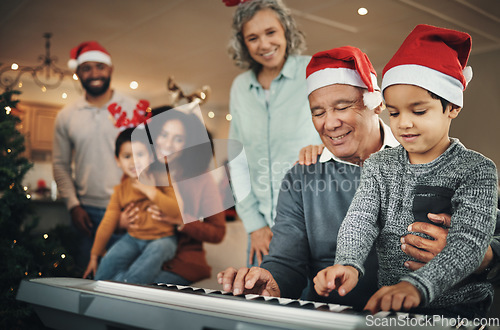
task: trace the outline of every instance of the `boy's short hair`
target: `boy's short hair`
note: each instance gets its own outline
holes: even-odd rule
[[[446,108],[451,102],[448,101],[442,97],[432,92],[427,90],[430,95],[433,99],[436,99],[440,101],[443,108],[443,113],[445,112]]]
[[[127,142],[132,142],[132,132],[137,128],[126,128],[126,129],[120,132],[115,141],[115,154],[116,158],[119,158],[120,150],[123,144]],[[143,143],[142,141],[137,140],[133,142],[139,142]],[[151,149],[147,148],[148,152]]]

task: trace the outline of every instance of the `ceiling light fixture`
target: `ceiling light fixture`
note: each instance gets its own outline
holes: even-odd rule
[[[0,62],[0,86],[6,91],[12,90],[16,86],[22,86],[22,84],[19,80],[23,74],[27,73],[31,74],[34,82],[44,91],[48,89],[54,89],[60,86],[65,76],[73,77],[73,72],[59,68],[55,64],[57,57],[52,57],[50,54],[50,38],[52,37],[52,33],[44,33],[43,37],[45,38],[45,55],[40,55],[38,59],[43,63],[35,67],[25,66],[21,66],[16,63],[4,66]]]
[[[366,8],[362,7],[358,9],[358,14],[362,16],[366,15],[368,12],[368,10]]]

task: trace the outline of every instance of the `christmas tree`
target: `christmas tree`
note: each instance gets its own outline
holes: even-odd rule
[[[16,300],[17,289],[22,279],[51,276],[71,276],[73,264],[72,259],[61,241],[72,241],[71,232],[63,228],[57,228],[49,233],[37,234],[31,233],[37,224],[37,220],[30,211],[30,196],[25,190],[22,184],[23,178],[32,165],[23,155],[24,149],[24,136],[18,131],[16,127],[20,120],[17,116],[18,111],[16,107],[17,101],[12,99],[21,92],[11,90],[0,94],[0,254],[2,259],[0,263],[0,329],[14,329],[37,328],[41,327],[40,323],[29,306]]]

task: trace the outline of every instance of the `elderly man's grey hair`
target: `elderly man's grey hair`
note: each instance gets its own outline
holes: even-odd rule
[[[233,35],[228,46],[228,51],[230,56],[238,67],[245,69],[249,68],[257,72],[261,69],[261,65],[251,58],[243,39],[242,30],[244,24],[254,17],[257,12],[264,9],[270,9],[275,12],[284,29],[287,46],[285,56],[299,54],[306,48],[304,34],[298,29],[294,19],[290,14],[290,10],[285,6],[281,0],[252,0],[239,4],[234,14],[232,28]]]

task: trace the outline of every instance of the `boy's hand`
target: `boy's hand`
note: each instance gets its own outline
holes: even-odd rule
[[[359,278],[359,272],[353,266],[345,266],[337,264],[326,268],[320,271],[313,280],[315,285],[314,287],[318,295],[326,297],[329,295],[332,290],[337,289],[340,296],[344,296],[356,286]]]
[[[151,185],[147,185],[141,182],[137,179],[133,179],[132,184],[133,188],[138,190],[147,196],[149,200],[153,201],[156,195],[156,187]]]
[[[378,290],[369,300],[363,310],[368,310],[373,314],[374,314],[380,311],[393,311],[408,310],[417,307],[421,301],[421,295],[417,288],[408,282],[402,281],[395,285],[389,286],[385,286]]]
[[[85,271],[83,275],[83,278],[87,278],[91,273],[94,278],[96,273],[98,264],[98,257],[96,256],[91,256],[91,257],[86,270]]]

